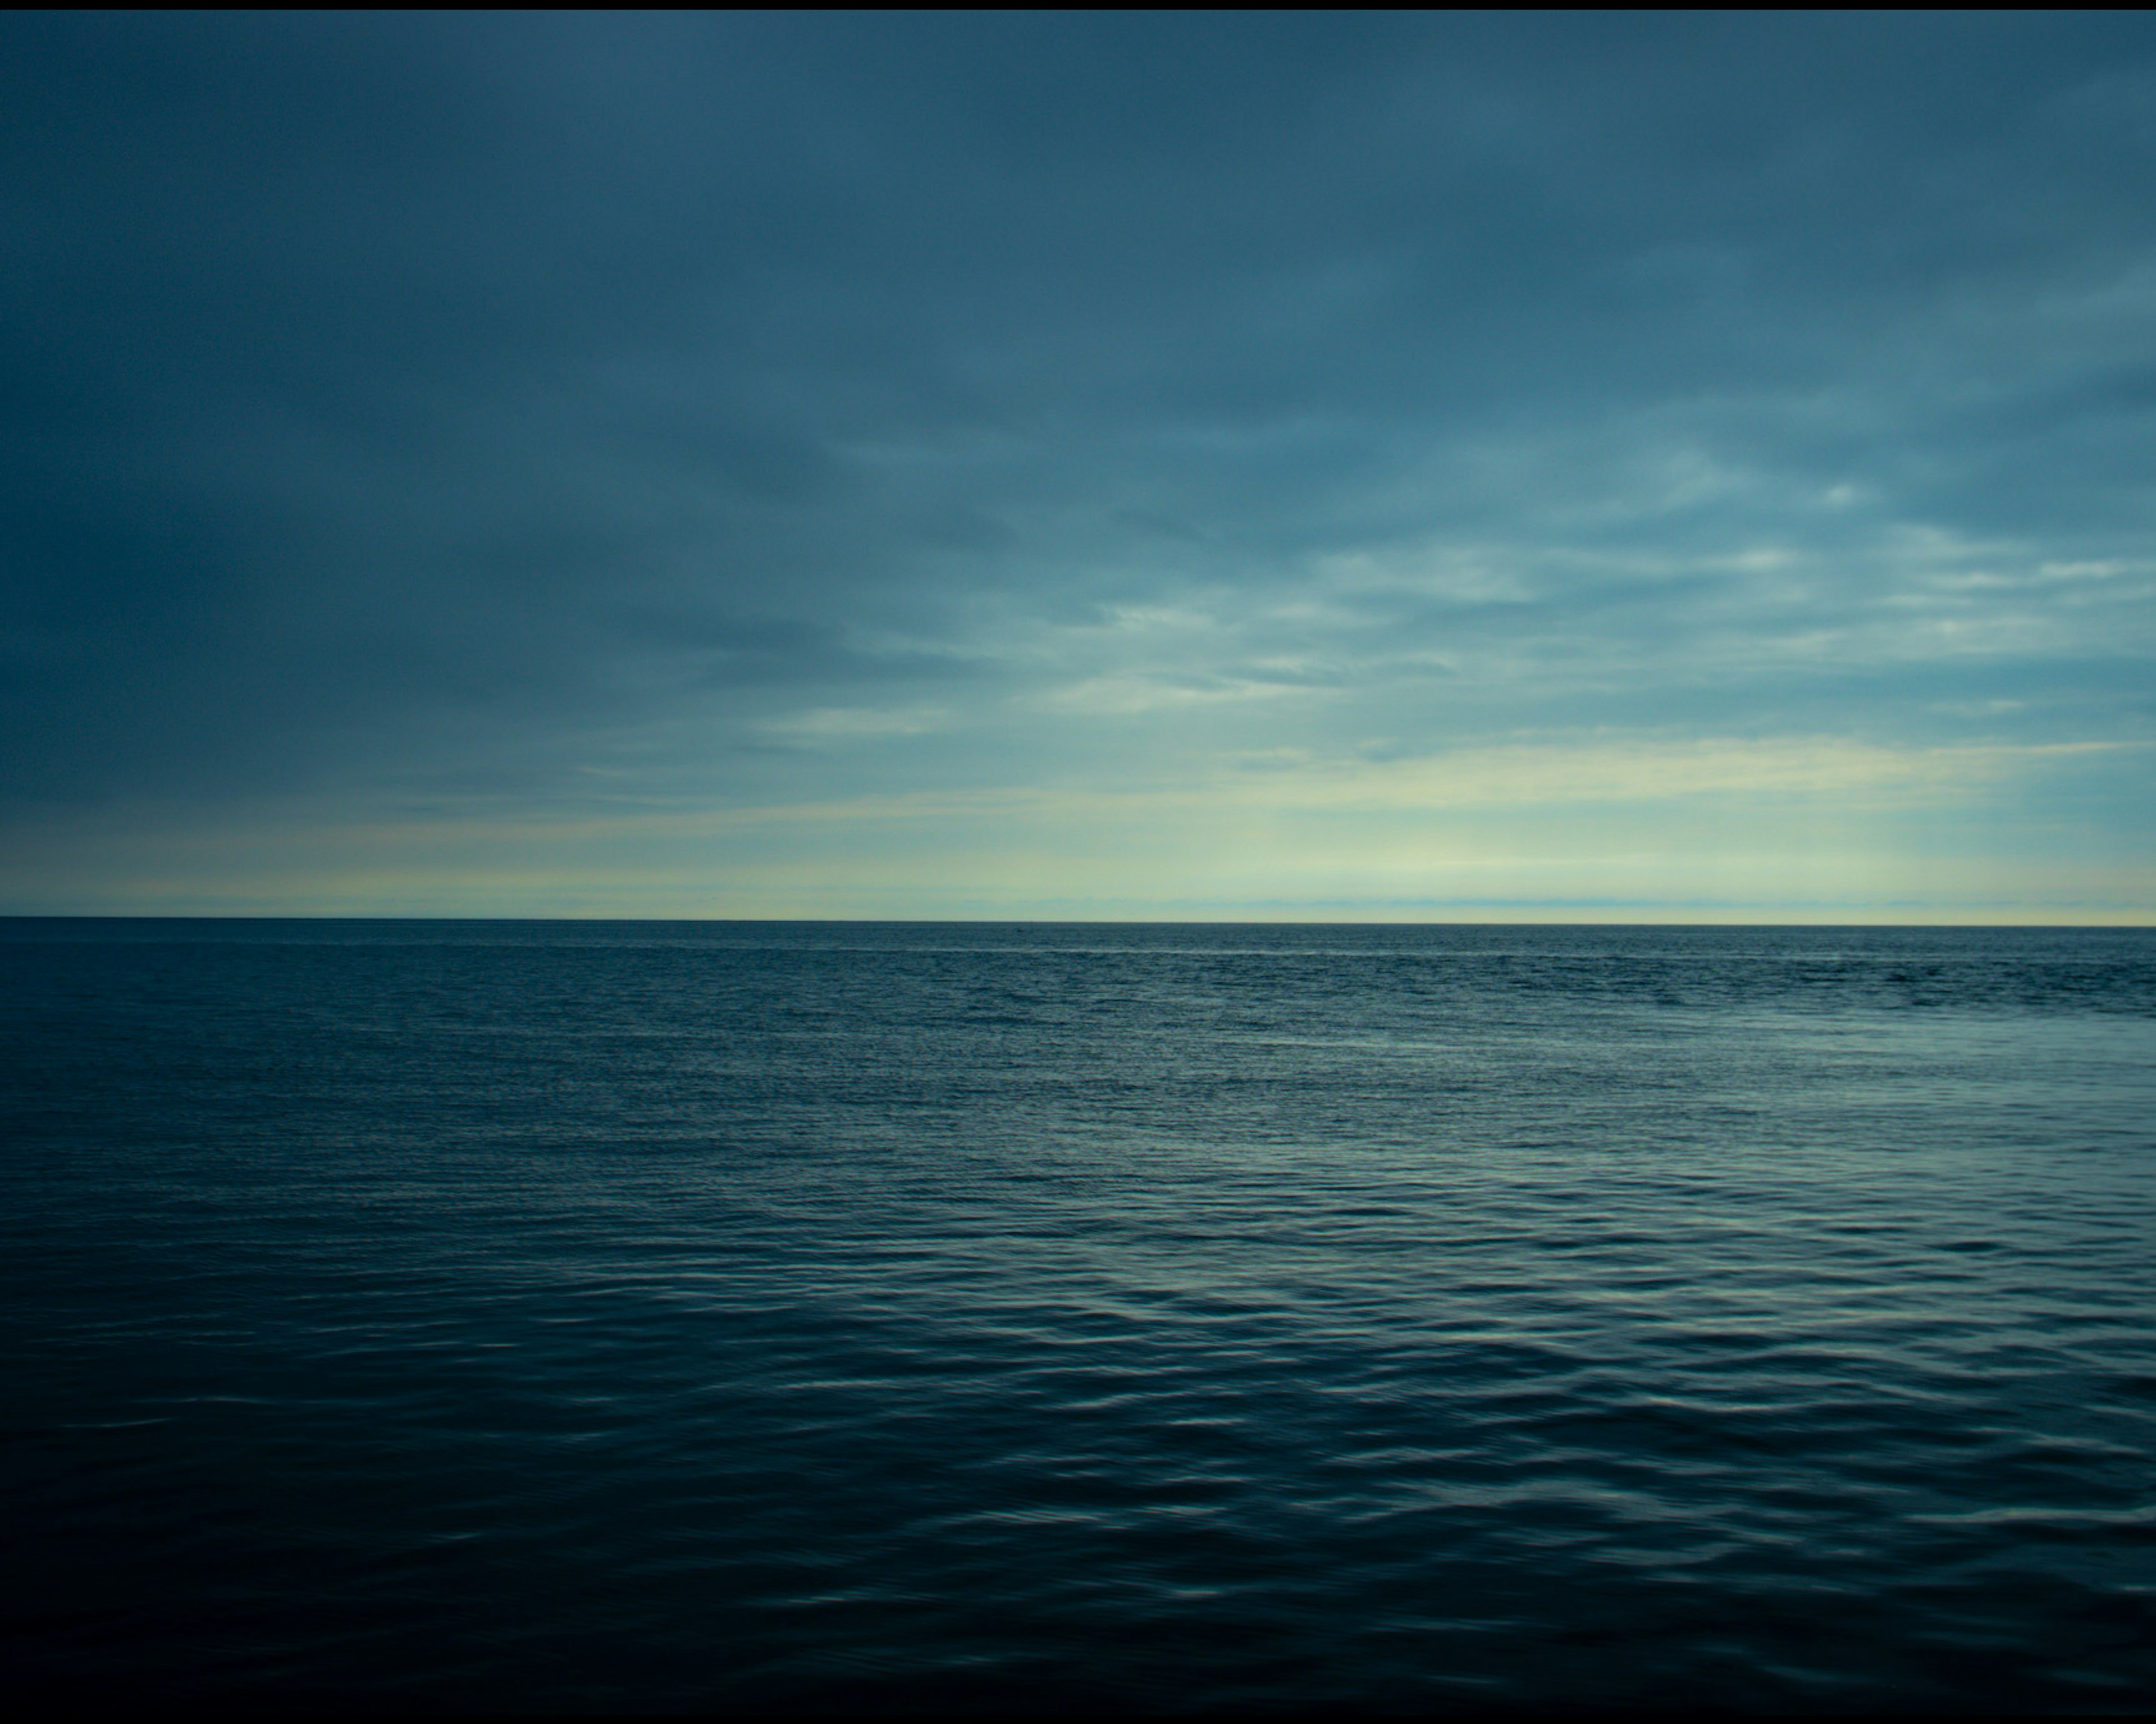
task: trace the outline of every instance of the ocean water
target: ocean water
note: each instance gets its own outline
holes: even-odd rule
[[[61,1704],[500,1711],[1638,1708],[2133,1711],[2156,1700],[2156,934],[2108,931],[26,921],[0,924],[0,1269],[9,1693]]]

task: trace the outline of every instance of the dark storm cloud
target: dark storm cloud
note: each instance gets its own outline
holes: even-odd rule
[[[1209,605],[1209,643],[1133,672],[1198,693],[1260,679],[1387,688],[1445,707],[1466,666],[1505,713],[1602,725],[1877,708],[1886,696],[1851,664],[1900,662],[1897,698],[1938,702],[2066,680],[2122,723],[2140,699],[2146,639],[2074,621],[2035,566],[2146,561],[2156,370],[2156,34],[2141,18],[1350,18],[1252,17],[13,17],[0,61],[5,151],[5,792],[20,800],[202,794],[438,769],[542,785],[600,745],[696,712],[747,753],[759,719],[793,709],[1086,675],[1084,628],[1123,605]],[[2015,624],[2009,601],[2058,623],[2041,653],[1912,671],[1896,617]],[[1322,621],[1265,620],[1343,558],[1411,559],[1434,540],[1481,548],[1491,567],[1455,583],[1340,576]],[[1924,553],[1963,585],[1881,594],[1912,576],[1887,554],[1903,529],[1960,547]],[[1729,559],[1768,540],[1800,555],[1802,579]]]

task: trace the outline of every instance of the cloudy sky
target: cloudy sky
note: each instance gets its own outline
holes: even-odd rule
[[[2147,17],[564,16],[8,16],[1,24],[0,911],[1433,919],[2156,921],[2156,28]]]

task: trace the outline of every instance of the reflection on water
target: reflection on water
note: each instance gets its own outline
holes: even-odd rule
[[[77,1702],[596,1708],[1711,1705],[1789,1710],[2145,1708],[2155,1697],[2156,936],[2104,932],[20,922],[0,925],[0,1066],[15,1679]]]

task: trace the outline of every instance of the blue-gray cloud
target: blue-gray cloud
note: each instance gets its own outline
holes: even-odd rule
[[[1367,760],[1527,731],[2122,742],[2147,736],[2156,549],[2156,28],[2140,17],[1472,18],[1187,17],[23,17],[1,25],[5,443],[0,794],[15,808],[285,792],[752,796],[1112,772],[1170,749]]]

